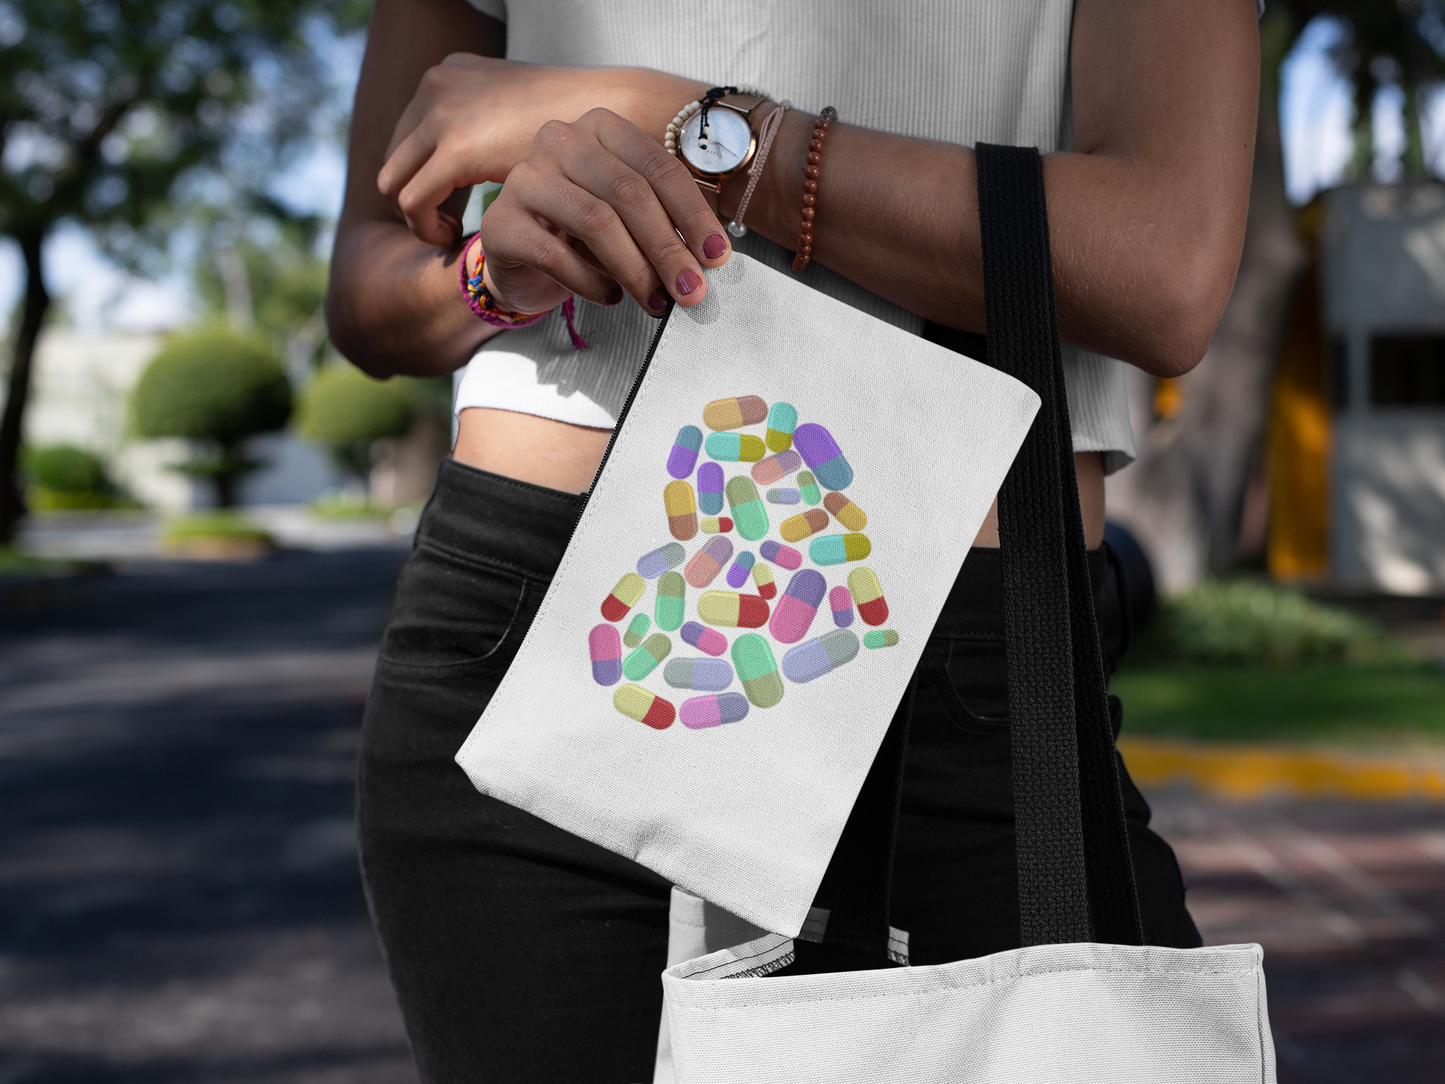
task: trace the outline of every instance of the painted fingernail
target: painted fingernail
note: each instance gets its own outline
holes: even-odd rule
[[[657,289],[648,299],[648,308],[655,312],[661,313],[666,307],[668,302],[668,298],[661,289]]]
[[[616,305],[623,299],[624,291],[620,284],[615,284],[605,297],[604,304],[609,305]]]
[[[705,257],[710,260],[716,259],[723,255],[727,247],[726,239],[720,234],[715,234],[710,236],[704,241],[703,250]]]
[[[702,279],[694,272],[690,270],[685,270],[677,276],[676,283],[678,293],[684,296],[689,295],[702,286]]]

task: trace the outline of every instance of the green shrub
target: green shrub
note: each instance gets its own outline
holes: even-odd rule
[[[109,508],[125,503],[108,476],[103,461],[93,453],[72,445],[58,444],[28,450],[23,457],[23,469],[28,482],[27,503],[36,510],[83,509]]]
[[[1247,664],[1281,666],[1320,662],[1400,662],[1403,654],[1377,623],[1351,612],[1311,600],[1300,591],[1263,580],[1207,581],[1163,604],[1159,632],[1163,653],[1174,661],[1219,664]]]
[[[189,514],[172,518],[164,523],[161,532],[162,542],[174,542],[200,538],[211,539],[217,538],[263,542],[269,544],[271,539],[268,533],[250,520],[232,511],[222,510]]]
[[[177,469],[214,481],[220,507],[232,506],[236,481],[261,465],[243,456],[240,445],[249,437],[283,428],[291,415],[292,399],[289,382],[274,350],[262,339],[225,328],[210,328],[176,337],[151,361],[131,396],[132,431],[143,438],[177,437],[206,442],[210,447]]]
[[[302,393],[296,427],[302,436],[327,448],[343,472],[366,479],[370,468],[370,446],[375,440],[404,437],[410,430],[422,404],[412,382],[400,379],[378,382],[346,363],[321,369]]]

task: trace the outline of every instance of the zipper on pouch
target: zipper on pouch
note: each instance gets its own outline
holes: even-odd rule
[[[584,501],[580,507],[573,525],[574,533],[587,506],[610,456],[642,382],[645,377],[676,302],[669,302],[668,307],[660,319],[647,353],[620,411],[617,421]]]

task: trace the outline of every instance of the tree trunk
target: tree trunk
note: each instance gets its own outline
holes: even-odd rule
[[[29,394],[34,351],[50,301],[43,279],[42,250],[44,234],[38,231],[18,237],[26,268],[26,290],[22,318],[15,338],[12,362],[8,382],[8,394],[0,430],[0,546],[13,543],[18,523],[27,510],[19,482],[19,454],[25,410]]]

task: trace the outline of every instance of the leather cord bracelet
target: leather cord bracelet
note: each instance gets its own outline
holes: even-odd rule
[[[820,171],[821,153],[831,124],[838,116],[833,106],[824,109],[815,122],[803,172],[804,178],[800,230],[796,245],[796,253],[790,269],[796,273],[802,272],[810,263],[813,246],[813,228]]]

